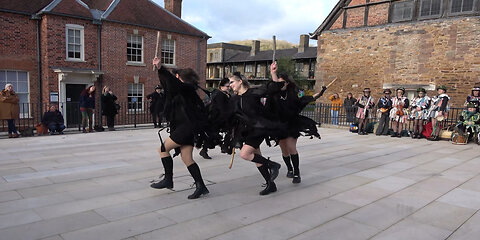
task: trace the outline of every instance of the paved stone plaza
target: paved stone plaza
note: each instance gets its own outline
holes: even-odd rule
[[[0,139],[0,240],[33,239],[64,240],[113,239],[176,239],[337,239],[342,240],[355,239],[422,239],[480,239],[480,145],[455,146],[446,141],[438,142],[351,134],[345,130],[321,128],[322,140],[301,138],[298,147],[301,159],[302,183],[294,186],[285,176],[286,171],[278,148],[263,147],[263,154],[282,164],[281,174],[276,181],[279,191],[267,196],[258,196],[263,181],[254,164],[236,158],[233,169],[228,170],[229,156],[220,154],[218,149],[210,151],[213,160],[200,159],[197,149],[194,156],[200,166],[211,194],[196,201],[186,199],[193,181],[180,159],[175,158],[174,171],[175,191],[150,189],[149,181],[164,172],[157,153],[158,139],[155,129],[9,139]]]

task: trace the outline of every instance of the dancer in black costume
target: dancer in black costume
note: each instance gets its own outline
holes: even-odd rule
[[[269,160],[262,156],[260,150],[260,146],[264,139],[281,127],[278,121],[270,120],[265,107],[261,102],[263,98],[280,89],[285,84],[277,82],[274,82],[259,88],[251,88],[247,80],[237,74],[235,74],[229,77],[230,83],[230,87],[236,95],[231,98],[231,103],[234,108],[235,120],[237,123],[233,131],[235,141],[239,144],[243,143],[240,152],[240,157],[248,161],[255,162],[259,171],[266,181],[266,188],[259,193],[261,195],[266,195],[277,191],[274,180],[278,175],[280,164]]]
[[[173,160],[169,153],[173,149],[180,148],[182,160],[195,181],[196,189],[193,194],[189,195],[187,199],[195,199],[209,192],[205,185],[201,175],[200,169],[193,159],[192,152],[193,152],[194,140],[196,134],[203,131],[204,124],[203,117],[198,108],[202,107],[203,103],[197,93],[199,76],[191,69],[185,69],[177,71],[178,79],[163,66],[159,66],[161,61],[156,57],[152,62],[158,69],[158,75],[162,86],[164,87],[166,98],[164,114],[170,123],[170,137],[165,140],[159,150],[160,155],[165,172],[164,179],[151,185],[152,188],[160,189],[165,188],[173,189]]]
[[[303,96],[299,97],[299,90],[295,83],[285,74],[279,74],[277,77],[277,65],[276,62],[271,65],[271,75],[274,82],[282,82],[285,84],[278,93],[272,95],[267,101],[271,101],[273,109],[277,114],[279,120],[287,125],[286,131],[282,132],[278,139],[282,154],[283,159],[287,167],[287,178],[293,178],[292,183],[296,184],[301,182],[299,166],[299,155],[296,147],[298,138],[300,136],[300,132],[305,132],[310,135],[319,137],[315,121],[309,118],[300,115],[300,113],[307,104],[321,97],[327,88],[323,85],[321,92],[317,93],[312,96]]]

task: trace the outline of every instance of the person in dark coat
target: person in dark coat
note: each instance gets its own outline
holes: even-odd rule
[[[60,111],[58,111],[56,106],[52,105],[51,107],[50,105],[49,111],[45,112],[42,119],[42,124],[46,126],[49,129],[50,135],[54,135],[56,131],[56,133],[63,134],[63,130],[65,129],[64,120],[63,116]]]
[[[158,85],[157,85],[154,92],[148,95],[147,94],[147,99],[151,101],[150,104],[150,113],[151,113],[154,125],[154,129],[160,127],[163,121],[163,116],[165,97],[164,90],[163,92],[162,86]]]
[[[230,87],[236,95],[231,98],[231,106],[234,110],[234,121],[236,122],[234,130],[234,145],[240,147],[241,145],[240,157],[248,161],[256,163],[257,168],[266,182],[266,186],[264,190],[260,191],[259,195],[265,195],[278,191],[274,180],[278,175],[281,165],[266,158],[261,155],[260,146],[264,139],[276,132],[282,132],[280,124],[268,117],[269,112],[261,102],[267,96],[279,91],[285,84],[282,82],[272,82],[266,86],[255,88],[251,88],[246,78],[242,77],[238,72],[229,77],[230,83]]]
[[[95,108],[95,90],[96,90],[95,86],[91,85],[92,86],[89,86],[81,92],[79,101],[80,109],[82,116],[82,125],[83,133],[87,133],[86,127],[87,125],[87,120],[88,122],[88,132],[92,132],[93,130],[93,112]]]
[[[355,116],[355,108],[354,106],[357,100],[357,99],[354,98],[352,93],[348,93],[346,98],[344,100],[344,107],[346,111],[346,121],[349,122],[354,122]]]
[[[102,115],[106,116],[108,129],[110,131],[115,131],[114,127],[115,115],[118,114],[117,105],[115,102],[117,98],[110,89],[109,87],[105,86],[102,91],[101,102],[102,100]]]
[[[229,78],[221,79],[218,89],[213,90],[210,96],[211,101],[208,105],[208,110],[209,114],[208,119],[209,124],[212,130],[211,132],[218,136],[219,140],[222,138],[220,133],[225,132],[226,124],[228,115],[224,113],[229,109],[229,101],[230,97],[229,90]],[[215,144],[210,143],[206,144],[204,143],[202,149],[198,154],[205,159],[212,159],[208,154],[208,148],[214,149]],[[222,143],[222,153],[227,153],[226,151],[228,148]]]
[[[320,137],[317,130],[316,122],[306,117],[300,115],[300,113],[307,104],[314,101],[323,95],[327,88],[323,85],[321,92],[317,93],[312,96],[303,96],[299,97],[299,90],[294,81],[291,80],[287,74],[277,74],[277,65],[275,61],[271,66],[271,75],[274,82],[279,82],[284,83],[284,85],[279,92],[272,94],[266,101],[272,101],[273,111],[277,113],[277,117],[281,122],[285,123],[287,127],[286,131],[282,132],[278,139],[282,154],[283,159],[287,167],[287,178],[293,178],[292,183],[297,184],[301,182],[299,166],[299,155],[296,147],[298,138],[301,135],[300,132],[305,132],[309,135]]]
[[[173,149],[180,148],[182,160],[195,181],[196,189],[193,194],[189,195],[187,199],[195,199],[201,196],[210,193],[204,183],[199,166],[194,162],[192,154],[196,135],[201,133],[205,127],[207,119],[205,107],[202,100],[197,92],[199,79],[198,75],[191,69],[184,69],[177,71],[177,77],[167,70],[164,66],[160,66],[160,59],[154,58],[153,63],[157,68],[160,81],[165,90],[165,115],[170,124],[170,135],[162,144],[159,151],[163,166],[165,170],[164,178],[161,181],[150,184],[152,188],[161,189],[166,188],[170,189],[173,188],[173,159],[169,152]]]
[[[382,92],[385,94],[384,97],[380,98],[378,102],[378,110],[376,111],[380,111],[381,116],[378,125],[376,132],[377,137],[378,136],[383,135],[388,135],[389,129],[390,115],[390,111],[392,107],[391,93],[391,89],[386,89]]]

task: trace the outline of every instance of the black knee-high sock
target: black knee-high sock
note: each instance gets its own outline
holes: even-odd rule
[[[269,169],[266,164],[261,165],[263,166],[258,167],[258,169],[261,174],[267,183],[270,181],[271,177],[269,170]]]
[[[291,159],[290,161],[290,156],[282,156],[285,163],[287,167],[288,172],[289,171],[293,171],[292,166]]]
[[[166,176],[170,178],[173,176],[173,160],[171,156],[161,158],[163,166],[164,167],[165,175]]]
[[[254,160],[253,158],[252,162],[258,163],[264,165],[262,164],[267,164],[271,161],[258,154],[254,154]]]
[[[293,166],[294,171],[294,175],[299,175],[300,171],[299,170],[299,157],[298,152],[297,154],[293,154],[291,155],[291,159]]]
[[[204,183],[201,174],[199,166],[195,163],[194,163],[187,167],[187,168],[194,180],[197,185],[197,187],[200,186],[204,186]]]

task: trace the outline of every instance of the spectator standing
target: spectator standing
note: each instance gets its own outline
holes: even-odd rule
[[[114,131],[115,130],[114,126],[115,116],[118,112],[117,106],[120,106],[114,102],[118,99],[117,98],[108,86],[105,86],[102,91],[102,97],[101,95],[102,105],[102,115],[105,115],[106,117],[108,130],[110,131]]]
[[[52,105],[51,107],[50,105],[49,111],[45,112],[42,119],[42,124],[44,124],[49,129],[50,133],[50,135],[54,135],[55,133],[56,132],[60,134],[64,134],[63,133],[64,128],[65,130],[64,119],[60,111],[58,111],[56,106]]]
[[[0,120],[7,120],[8,124],[8,138],[18,138],[19,135],[15,126],[15,121],[19,116],[19,98],[13,89],[13,85],[9,83],[5,84],[5,89],[0,92]]]
[[[334,125],[338,125],[338,123],[339,111],[342,106],[342,101],[338,94],[339,93],[336,93],[329,97],[329,99],[331,102],[331,110],[332,124]]]
[[[160,85],[157,85],[154,92],[148,95],[147,94],[147,99],[151,101],[150,104],[150,110],[155,128],[160,127],[163,121],[163,112],[164,108],[165,96],[163,89]]]
[[[358,99],[353,98],[353,94],[352,93],[348,93],[346,98],[344,99],[344,103],[343,105],[346,111],[346,121],[349,122],[354,122],[355,115],[355,111],[354,106],[357,100]]]
[[[88,122],[88,132],[92,132],[93,130],[93,112],[95,108],[95,90],[96,90],[95,86],[92,85],[87,87],[87,88],[83,90],[80,96],[80,109],[82,116],[82,121],[83,133],[87,133],[86,127],[87,125],[87,120]]]

